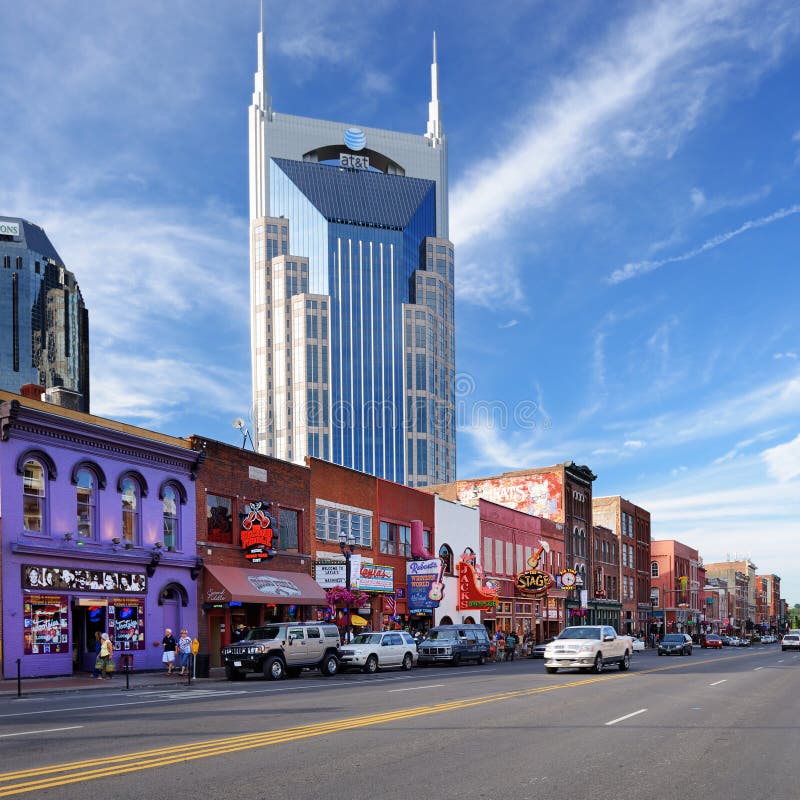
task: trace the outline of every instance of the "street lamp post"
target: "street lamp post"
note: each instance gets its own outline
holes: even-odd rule
[[[346,580],[346,584],[345,588],[349,591],[351,587],[351,557],[355,549],[356,543],[355,536],[351,533],[348,535],[345,531],[341,531],[338,538],[340,548],[346,563],[345,576]]]

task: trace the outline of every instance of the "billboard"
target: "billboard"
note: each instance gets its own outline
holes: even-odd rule
[[[469,505],[479,498],[529,514],[563,523],[563,488],[560,475],[554,472],[546,473],[515,475],[461,482],[458,485],[458,501]]]

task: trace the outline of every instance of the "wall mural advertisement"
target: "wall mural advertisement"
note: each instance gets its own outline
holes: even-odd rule
[[[31,595],[26,597],[23,605],[24,627],[24,653],[28,655],[35,654],[54,654],[68,652],[68,600],[65,596],[55,595]]]
[[[123,651],[140,650],[145,648],[144,613],[144,600],[137,598],[114,598],[109,600],[108,613],[108,620],[109,634],[115,645],[115,649]]]
[[[530,475],[507,476],[474,481],[461,482],[458,486],[458,501],[470,506],[478,498],[533,515],[563,523],[563,487],[558,473],[542,473]]]
[[[22,585],[24,589],[43,590],[60,589],[70,591],[91,592],[146,593],[146,576],[144,572],[138,573],[85,569],[76,569],[31,565],[22,565]]]

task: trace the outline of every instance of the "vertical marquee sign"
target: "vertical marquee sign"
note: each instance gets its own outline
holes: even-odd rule
[[[257,501],[246,505],[242,517],[240,537],[242,548],[245,552],[245,557],[252,563],[258,563],[265,559],[271,559],[275,552],[274,542],[275,536],[275,520],[266,510],[269,503],[262,501]]]

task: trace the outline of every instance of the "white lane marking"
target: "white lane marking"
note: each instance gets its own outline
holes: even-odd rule
[[[49,729],[23,732],[4,734],[0,734],[0,738],[4,738],[16,736],[30,735],[71,730],[80,729],[85,726],[79,725],[80,726],[61,727],[63,728]]]
[[[719,685],[725,682],[727,682],[727,679],[723,679],[708,685],[710,686],[714,686]]]
[[[387,693],[415,691],[419,689],[439,688],[444,686],[444,684],[436,684],[434,685],[427,685],[411,687],[391,690],[390,689]]]
[[[607,726],[613,725],[617,723],[646,712],[649,709],[641,709],[608,722],[604,724]]]
[[[760,666],[753,669],[755,670],[752,671],[757,671],[763,668],[763,667]]]

